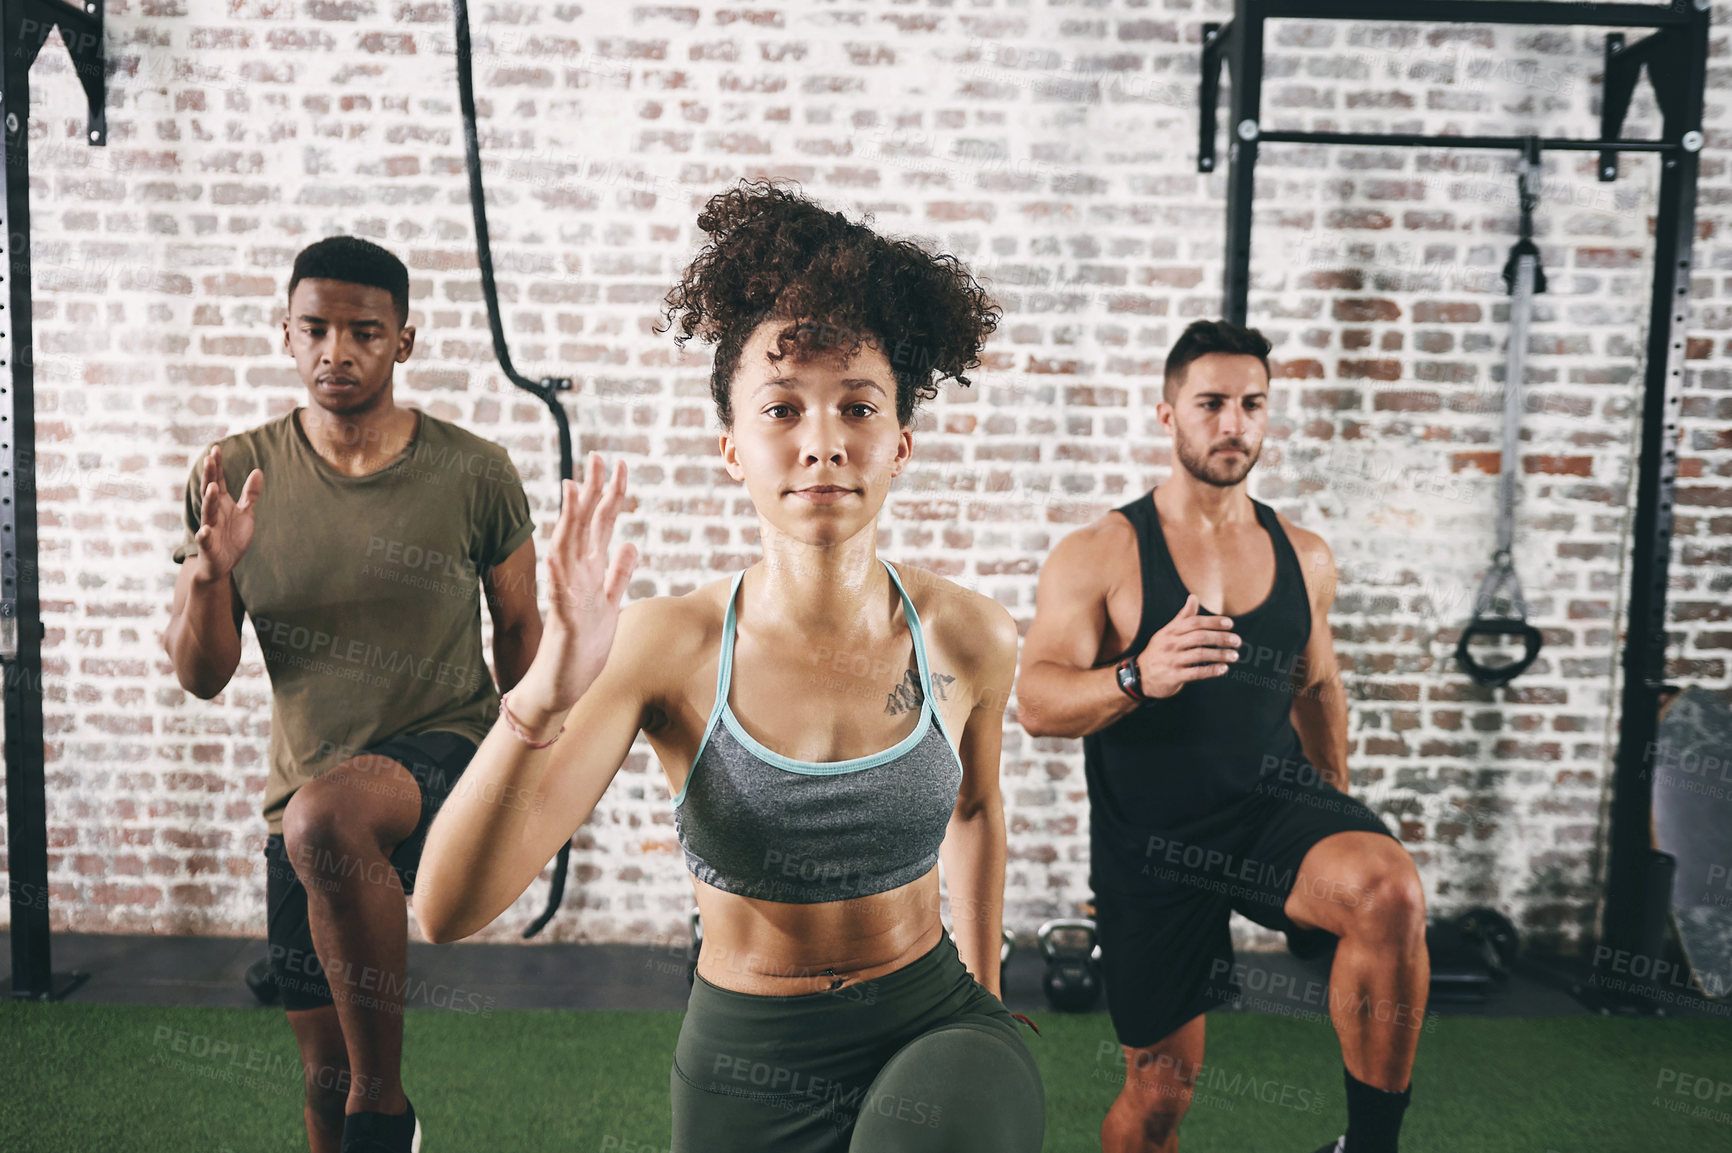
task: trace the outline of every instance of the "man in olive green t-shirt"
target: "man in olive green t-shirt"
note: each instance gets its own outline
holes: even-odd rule
[[[272,970],[306,1067],[306,1120],[312,1153],[406,1153],[419,1148],[420,1128],[399,1079],[407,942],[407,904],[427,827],[499,714],[499,694],[483,660],[478,585],[483,582],[494,625],[493,656],[501,690],[515,685],[532,661],[542,631],[535,593],[534,526],[522,484],[504,449],[455,425],[393,402],[393,368],[413,352],[406,267],[371,242],[341,235],[317,242],[296,257],[283,339],[308,390],[309,404],[214,444],[191,469],[185,500],[186,537],[173,554],[181,567],[164,642],[183,688],[206,700],[224,689],[240,660],[242,612],[251,617],[273,692],[266,792],[268,937]]]

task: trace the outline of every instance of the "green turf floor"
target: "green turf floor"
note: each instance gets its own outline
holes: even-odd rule
[[[10,1153],[256,1153],[303,1150],[300,1071],[291,1034],[280,1011],[0,1002],[0,1149]],[[1422,1038],[1402,1148],[1409,1153],[1657,1153],[1732,1150],[1732,1022],[1571,1017],[1530,1019],[1443,1018],[1428,1023]],[[660,1153],[668,1143],[668,1067],[681,1015],[667,1012],[424,1011],[408,1014],[404,1080],[423,1120],[426,1153]],[[1345,1115],[1338,1047],[1327,1023],[1229,1012],[1209,1017],[1207,1061],[1181,1135],[1185,1153],[1309,1153],[1341,1131]],[[1107,1017],[1036,1015],[1042,1034],[1026,1035],[1043,1069],[1048,1105],[1047,1152],[1098,1151],[1098,1123],[1124,1076]]]

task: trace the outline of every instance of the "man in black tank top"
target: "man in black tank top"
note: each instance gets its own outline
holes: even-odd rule
[[[1267,425],[1269,342],[1258,333],[1226,322],[1196,321],[1169,353],[1159,419],[1173,440],[1175,467],[1169,480],[1058,543],[1043,569],[1017,684],[1018,718],[1030,735],[1082,738],[1090,806],[1091,874],[1107,1001],[1127,1066],[1124,1086],[1101,1126],[1105,1153],[1174,1153],[1178,1125],[1201,1082],[1205,1012],[1239,993],[1228,924],[1231,910],[1287,934],[1291,950],[1305,957],[1337,944],[1328,990],[1310,990],[1293,1003],[1331,1018],[1343,1048],[1348,1132],[1322,1148],[1343,1153],[1395,1153],[1429,981],[1423,892],[1412,860],[1376,815],[1346,793],[1347,708],[1327,620],[1337,577],[1328,545],[1245,492]],[[1323,1115],[1326,1096],[1309,1089],[1295,1114],[1294,1147],[1308,1149],[1335,1120]]]

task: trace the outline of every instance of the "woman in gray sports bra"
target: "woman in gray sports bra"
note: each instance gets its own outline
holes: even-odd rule
[[[608,557],[612,527],[625,495],[623,462],[604,487],[600,457],[590,454],[581,488],[568,481],[549,559],[551,607],[533,666],[501,703],[501,715],[429,832],[414,901],[429,940],[472,934],[510,906],[590,813],[642,729],[670,775],[674,821],[705,924],[705,942],[669,1076],[675,1152],[834,1153],[865,1150],[1026,1152],[1041,1148],[1046,1110],[1039,1068],[997,992],[1006,837],[998,781],[1002,709],[1015,672],[1017,629],[1008,612],[989,598],[875,555],[878,512],[911,453],[914,410],[948,376],[966,385],[998,312],[959,261],[886,239],[781,187],[743,185],[712,197],[697,220],[710,239],[668,296],[668,321],[717,345],[711,379],[725,468],[746,489],[757,514],[763,558],[727,583],[619,607],[638,552],[629,542]],[[939,920],[938,861],[943,861],[956,939]],[[697,496],[720,514],[724,497]]]

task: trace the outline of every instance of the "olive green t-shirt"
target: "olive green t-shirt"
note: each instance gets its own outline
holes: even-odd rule
[[[262,812],[272,833],[281,833],[282,813],[293,791],[370,745],[400,734],[451,731],[480,743],[498,716],[498,691],[483,659],[479,580],[533,536],[534,525],[524,488],[505,448],[421,411],[411,442],[393,462],[363,477],[344,475],[316,452],[301,425],[300,410],[219,441],[228,491],[236,500],[255,466],[264,472],[252,541],[231,574],[258,640],[273,690],[268,779]],[[186,537],[172,554],[177,564],[196,554],[205,450],[191,468],[185,498]]]

